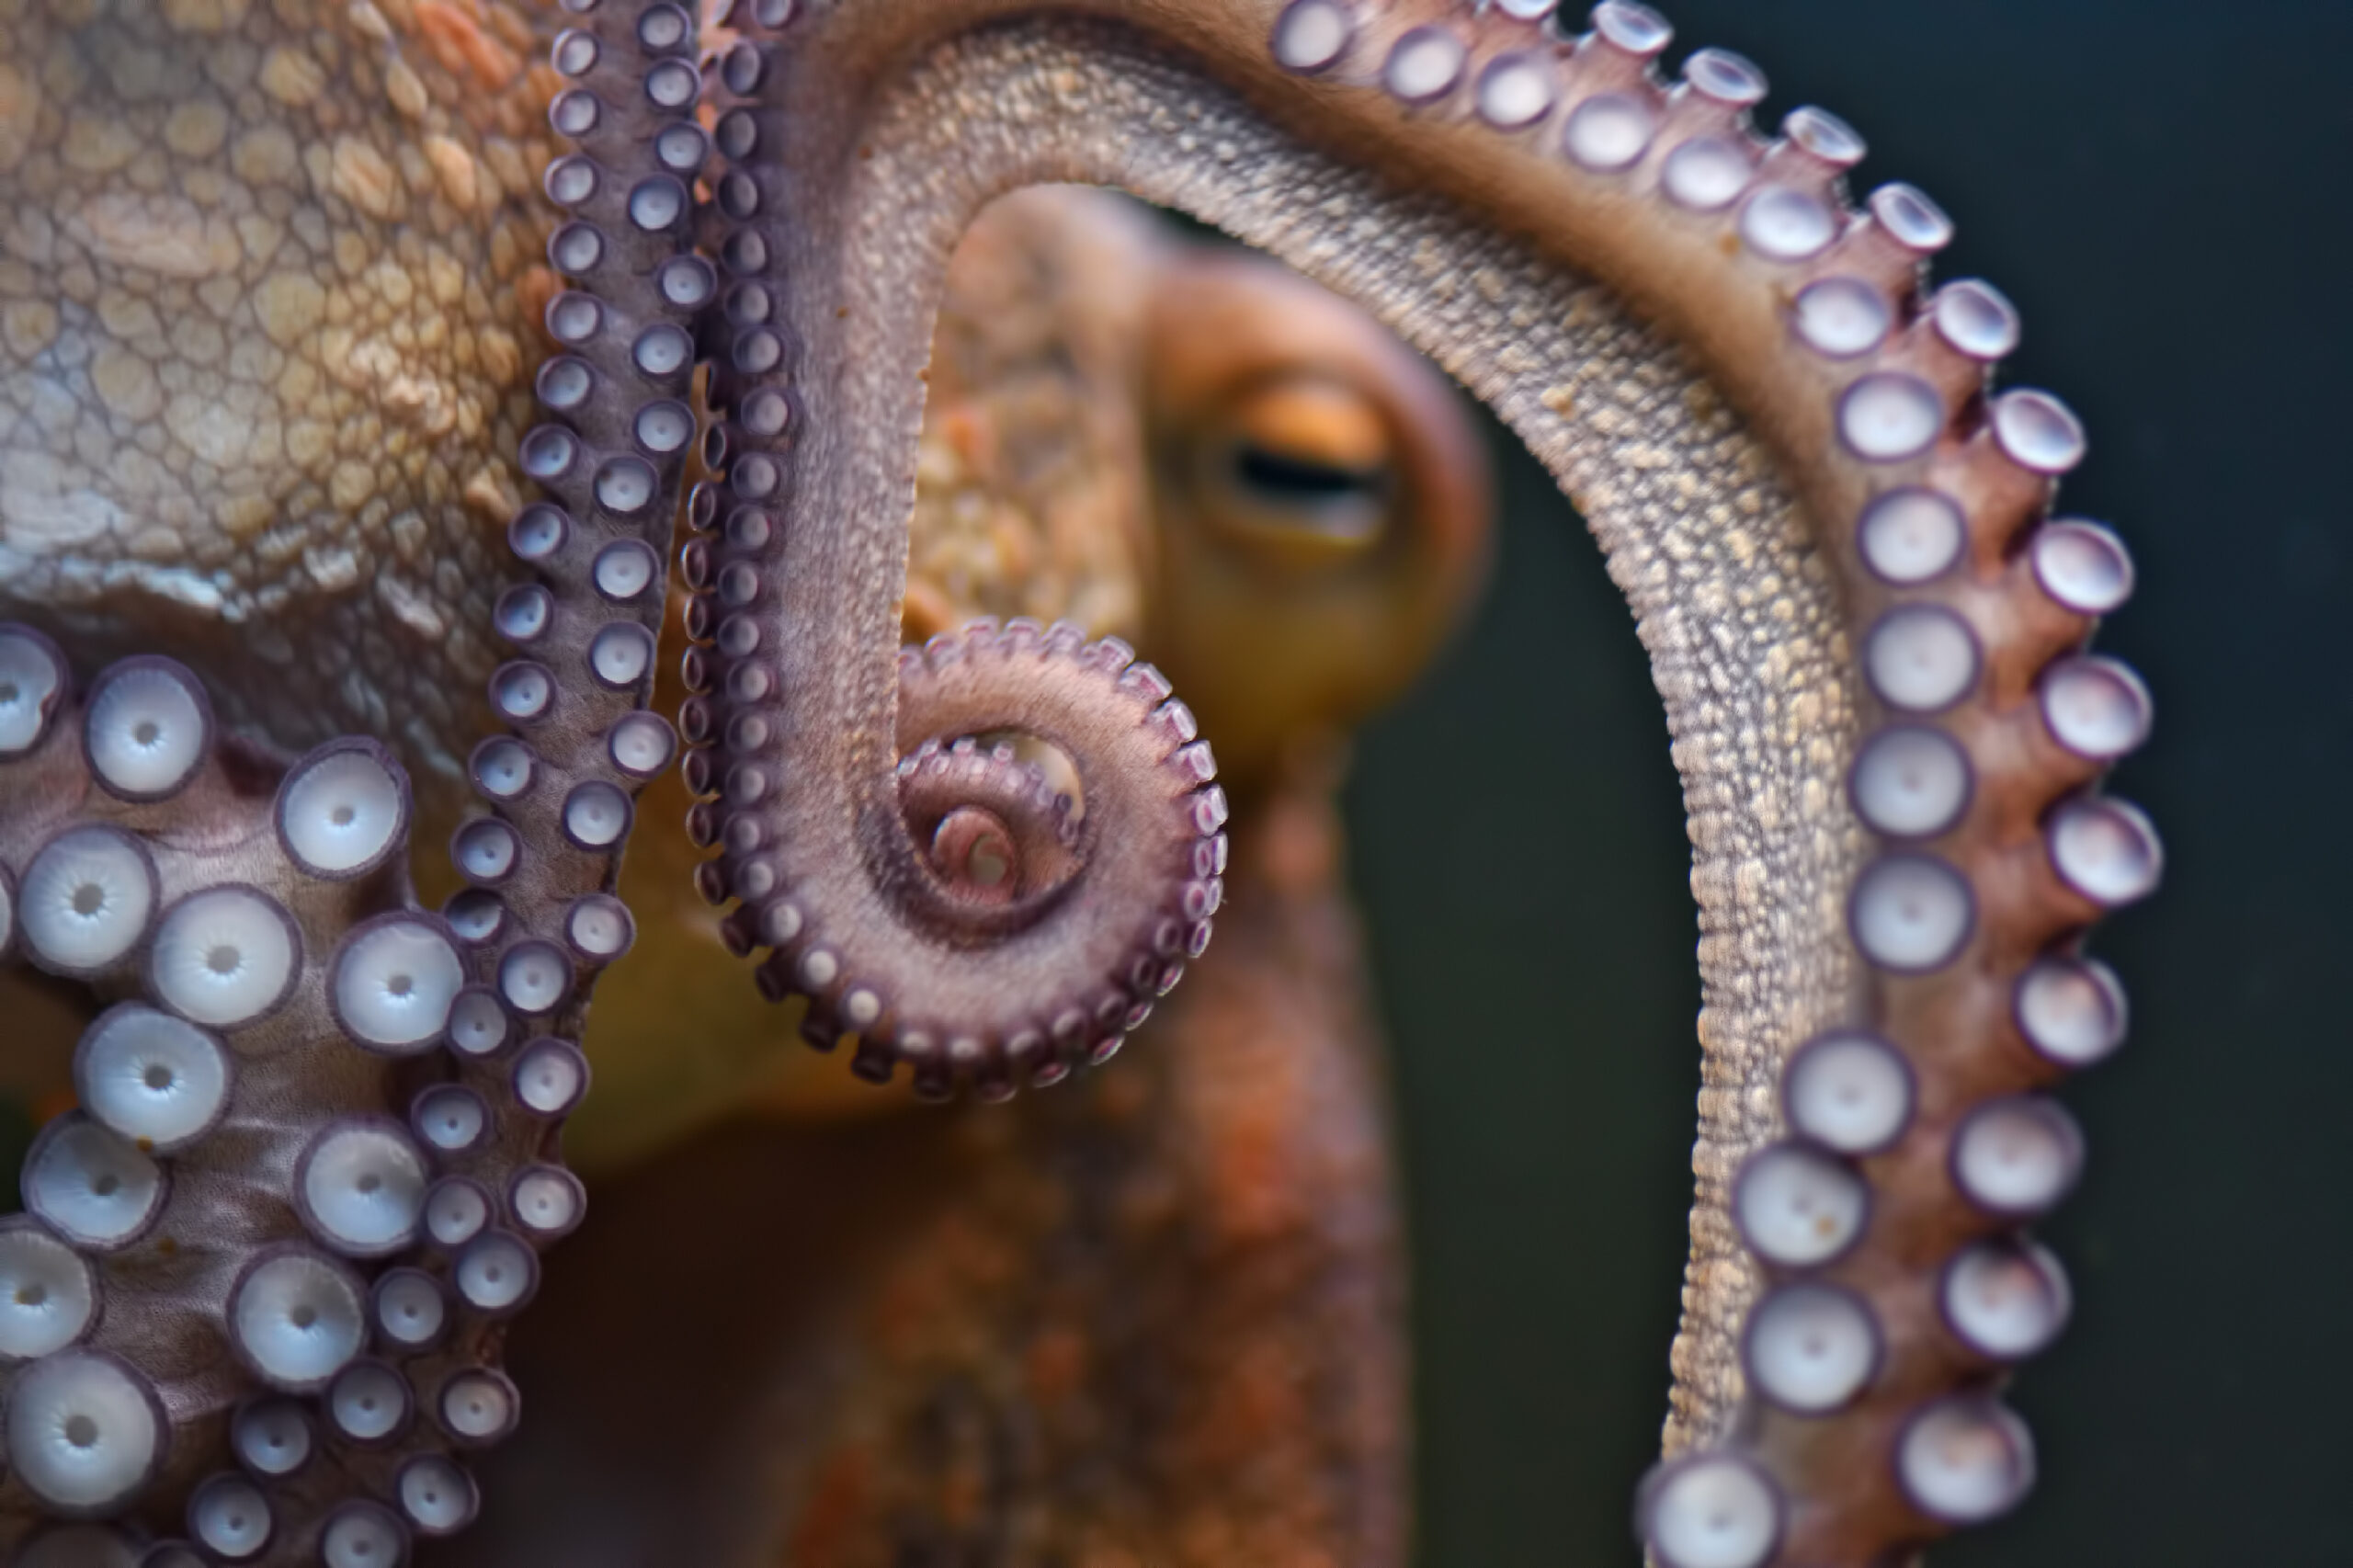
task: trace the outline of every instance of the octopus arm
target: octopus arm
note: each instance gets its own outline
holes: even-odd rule
[[[2095,618],[2122,597],[2131,567],[2105,528],[2046,518],[2055,479],[2083,457],[2082,429],[2049,393],[1991,386],[2018,323],[1989,285],[1926,279],[1951,225],[1920,192],[1892,186],[1850,207],[1843,181],[1864,144],[1827,112],[1800,108],[1768,140],[1747,123],[1765,83],[1747,61],[1703,49],[1665,83],[1665,24],[1642,6],[1605,3],[1574,37],[1536,4],[787,5],[734,6],[741,36],[719,60],[710,246],[745,312],[713,375],[724,460],[703,499],[688,581],[745,618],[734,643],[720,630],[686,728],[698,754],[737,941],[767,949],[763,983],[915,1060],[1018,1061],[1014,1043],[1137,940],[1130,917],[1205,915],[1217,897],[1168,902],[1215,829],[1182,772],[1181,724],[1136,755],[1112,749],[1166,694],[1031,629],[983,629],[899,667],[892,654],[926,344],[948,253],[983,202],[1033,182],[1109,183],[1223,226],[1370,308],[1495,407],[1583,510],[1634,611],[1665,707],[1694,839],[1706,1060],[1688,1284],[1665,1465],[1643,1491],[1640,1529],[1663,1562],[1868,1562],[2012,1506],[2031,1483],[2031,1441],[1994,1396],[2008,1365],[2055,1333],[2067,1296],[2056,1265],[2017,1230],[2064,1194],[2079,1149],[2064,1116],[2031,1091],[2115,1042],[2121,1000],[2077,940],[2101,912],[2154,886],[2161,852],[2140,813],[2090,788],[2147,730],[2147,697],[2129,671],[2080,652]],[[941,897],[892,794],[915,675],[949,683],[916,728],[1029,730],[1071,751],[1087,794],[1165,832],[1106,834],[1017,933]],[[1114,991],[1088,1024],[1069,1006],[1072,1040],[1114,1034]],[[859,980],[906,964],[846,1017]]]

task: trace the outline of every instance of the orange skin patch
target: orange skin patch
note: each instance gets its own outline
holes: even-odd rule
[[[498,93],[508,86],[522,70],[522,58],[515,49],[484,32],[469,8],[443,0],[418,0],[414,14],[419,35],[444,69],[470,76],[472,83],[485,92]]]

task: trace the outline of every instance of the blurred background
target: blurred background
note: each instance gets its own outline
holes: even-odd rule
[[[2137,552],[2141,587],[2099,640],[2146,675],[2159,707],[2155,739],[2111,783],[2153,813],[2169,850],[2165,889],[2094,937],[2131,993],[2133,1034],[2120,1057],[2064,1089],[2092,1151],[2085,1185],[2045,1231],[2077,1288],[2074,1325],[2014,1390],[2040,1446],[2040,1488],[2013,1518],[1931,1553],[1938,1568],[2352,1563],[2353,1098],[2353,852],[2344,821],[2353,763],[2353,543],[2346,360],[2353,352],[2353,6],[2337,0],[1673,0],[1674,51],[1716,43],[1756,59],[1774,83],[1764,120],[1812,101],[1849,119],[1871,143],[1856,188],[1904,178],[1930,192],[1960,225],[1938,275],[1986,277],[2020,306],[2027,335],[2006,379],[2057,390],[2088,423],[2092,455],[2063,489],[2064,508],[2113,522]],[[1349,797],[1355,865],[1396,1056],[1416,1264],[1423,1551],[1427,1568],[1631,1562],[1631,1487],[1655,1450],[1682,1260],[1697,1057],[1688,847],[1660,711],[1628,616],[1587,537],[1541,472],[1498,433],[1508,477],[1502,565],[1479,620],[1414,698],[1363,736]]]

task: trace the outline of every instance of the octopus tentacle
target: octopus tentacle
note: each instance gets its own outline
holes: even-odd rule
[[[452,898],[451,920],[489,956],[500,1003],[525,1018],[558,1015],[575,1036],[587,989],[574,979],[618,958],[628,945],[627,915],[611,895],[637,790],[671,763],[676,732],[644,705],[651,696],[672,516],[699,426],[689,403],[695,324],[716,288],[711,265],[690,253],[691,188],[709,142],[693,116],[699,89],[695,26],[678,6],[652,6],[626,17],[616,8],[588,15],[551,45],[553,69],[574,83],[550,103],[549,123],[577,148],[549,164],[542,186],[570,215],[548,238],[549,263],[571,283],[547,303],[546,329],[560,349],[538,371],[537,395],[552,418],[524,435],[518,462],[545,494],[516,513],[507,538],[530,576],[500,597],[494,621],[521,656],[502,665],[490,681],[491,706],[516,733],[485,741],[472,755],[473,781],[494,813],[458,830],[452,860],[472,887]]]
[[[1209,748],[1165,679],[1116,640],[1089,644],[1074,626],[975,624],[897,664],[897,596],[904,567],[904,501],[913,483],[906,460],[891,466],[898,505],[870,495],[844,498],[871,579],[892,588],[833,604],[810,591],[836,574],[837,535],[800,520],[830,508],[802,488],[817,483],[800,376],[825,361],[804,342],[788,249],[806,241],[760,153],[782,133],[779,115],[757,96],[769,66],[760,45],[740,40],[719,62],[716,143],[732,165],[715,179],[710,243],[733,281],[722,308],[727,341],[713,361],[710,397],[717,415],[709,454],[725,474],[697,486],[682,570],[698,605],[688,623],[712,639],[688,654],[688,786],[718,801],[694,818],[698,839],[722,846],[706,889],[741,903],[723,926],[732,947],[769,949],[757,972],[765,994],[805,999],[804,1035],[823,1049],[855,1035],[857,1070],[880,1081],[906,1061],[923,1089],[957,1080],[1052,1082],[1080,1062],[1105,1060],[1205,947],[1222,884],[1224,803]],[[1077,769],[1087,807],[1065,877],[986,910],[949,890],[910,834],[892,772],[907,742],[1015,730],[1061,750]],[[882,440],[909,454],[921,406],[901,396]],[[918,369],[927,334],[915,354],[866,371],[878,388]]]
[[[371,1564],[398,1561],[414,1535],[447,1533],[471,1517],[474,1492],[460,1458],[517,1400],[498,1369],[506,1320],[537,1271],[533,1249],[577,1223],[581,1191],[556,1162],[552,1118],[513,1076],[532,1060],[472,1009],[459,943],[411,895],[405,851],[415,812],[405,770],[374,741],[334,740],[293,762],[217,731],[203,686],[173,661],[136,656],[103,671],[76,700],[63,654],[30,628],[0,624],[0,955],[86,986],[104,1004],[74,1050],[79,1108],[44,1129],[21,1176],[28,1214],[0,1226],[0,1272],[9,1282],[0,1349],[10,1367],[0,1539],[18,1562],[134,1560],[136,1539],[114,1524],[28,1534],[41,1516],[123,1520],[185,1533],[216,1561]],[[453,1226],[446,1193],[494,1194]]]
[[[2161,851],[2139,812],[2092,791],[2098,772],[2146,733],[2147,698],[2130,674],[2079,649],[2131,576],[2120,546],[2089,524],[2042,521],[2055,481],[2084,454],[2075,417],[2046,392],[1989,390],[2018,324],[1996,291],[1970,282],[1927,293],[1923,271],[1951,225],[1924,195],[1898,185],[1850,210],[1841,188],[1864,143],[1824,110],[1800,108],[1769,142],[1746,123],[1765,81],[1746,61],[1701,50],[1671,88],[1654,72],[1672,34],[1654,12],[1610,0],[1572,38],[1546,5],[1273,3],[737,6],[750,35],[724,68],[721,256],[768,304],[751,361],[722,369],[723,402],[749,410],[770,364],[792,381],[768,442],[742,431],[756,500],[782,497],[774,562],[753,568],[778,658],[758,696],[818,767],[759,844],[846,866],[890,729],[895,532],[930,307],[948,246],[979,204],[1012,186],[1058,179],[1115,184],[1224,225],[1369,304],[1481,393],[1530,444],[1585,511],[1642,623],[1687,788],[1701,919],[1706,1062],[1691,1268],[1665,1465],[1644,1489],[1640,1530],[1663,1563],[1867,1562],[2015,1504],[2032,1471],[2025,1429],[1994,1400],[2007,1364],[2047,1340],[2065,1313],[2057,1266],[2013,1231],[2063,1196],[2080,1153],[2069,1123],[2029,1091],[2112,1046],[2122,1024],[2114,981],[2076,949],[2094,919],[2154,885]]]

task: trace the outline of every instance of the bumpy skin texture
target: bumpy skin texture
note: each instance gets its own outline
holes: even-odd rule
[[[1150,224],[1101,196],[1042,194],[983,230],[966,289],[949,316],[944,357],[961,367],[938,410],[932,449],[951,460],[936,464],[937,491],[914,521],[916,540],[934,541],[921,582],[956,615],[997,606],[994,596],[1020,596],[1006,608],[1094,608],[1139,619],[1142,596],[1135,563],[1144,542],[1142,381],[1153,374],[1145,319],[1152,315],[1162,336],[1181,335],[1184,310],[1148,310],[1146,297],[1202,266],[1196,247],[1172,245]],[[233,1055],[269,1058],[267,1069],[247,1062],[227,1123],[235,1135],[165,1159],[172,1181],[165,1210],[131,1250],[101,1263],[100,1294],[108,1307],[94,1343],[163,1375],[157,1387],[170,1427],[169,1468],[140,1491],[138,1515],[153,1534],[220,1525],[221,1508],[204,1509],[204,1499],[251,1502],[216,1480],[191,1495],[189,1485],[223,1457],[222,1416],[250,1383],[217,1368],[191,1381],[169,1369],[188,1354],[185,1343],[220,1335],[225,1298],[255,1245],[303,1242],[307,1225],[283,1187],[284,1173],[329,1111],[399,1110],[440,1075],[426,1062],[387,1064],[319,1011],[322,993],[334,993],[336,958],[356,920],[373,913],[416,909],[399,873],[405,846],[397,833],[385,848],[384,869],[331,898],[341,884],[313,888],[313,876],[274,852],[272,792],[287,777],[283,763],[217,735],[208,725],[200,740],[220,745],[220,756],[163,803],[135,808],[123,820],[164,868],[165,897],[238,880],[255,884],[301,916],[304,975],[295,991],[303,1014],[267,1013],[251,1041],[233,1028],[224,1039]],[[1288,1308],[1336,1291],[1340,1301],[1314,1316],[1326,1331],[1312,1346],[1332,1365],[1321,1381],[1353,1390],[1346,1420],[1319,1419],[1319,1409],[1277,1411],[1245,1436],[1272,1467],[1247,1507],[1227,1502],[1214,1455],[1189,1455],[1179,1443],[1166,1462],[1138,1477],[1123,1528],[1131,1540],[1157,1539],[1162,1511],[1176,1504],[1201,1517],[1267,1515],[1282,1541],[1357,1540],[1364,1528],[1355,1516],[1369,1506],[1387,1542],[1400,1536],[1391,1506],[1400,1494],[1402,1374],[1396,1317],[1397,1260],[1362,1051],[1337,1063],[1328,1091],[1252,1110],[1242,1121],[1272,1133],[1314,1170],[1328,1171],[1334,1203],[1293,1210],[1292,1221],[1259,1237],[1256,1269],[1215,1270],[1211,1289],[1236,1302],[1226,1310],[1250,1316],[1289,1317]],[[1245,267],[1222,259],[1208,263],[1233,301],[1268,317],[1301,307],[1324,310],[1315,343],[1291,342],[1282,363],[1264,362],[1245,347],[1230,356],[1233,373],[1278,386],[1289,376],[1311,375],[1322,388],[1356,383],[1349,396],[1380,409],[1390,439],[1415,471],[1410,481],[1381,486],[1390,523],[1375,538],[1435,530],[1457,540],[1474,539],[1483,501],[1474,479],[1441,472],[1447,463],[1464,463],[1468,441],[1459,421],[1441,404],[1427,429],[1399,420],[1401,409],[1431,407],[1431,377],[1419,364],[1372,348],[1380,335],[1358,317],[1333,313],[1316,292],[1272,267]],[[450,1475],[415,1467],[445,1446],[449,1416],[437,1398],[450,1380],[497,1356],[506,1305],[479,1313],[457,1301],[460,1248],[430,1247],[414,1258],[433,1277],[460,1325],[416,1358],[386,1343],[377,1346],[397,1362],[418,1405],[389,1450],[328,1435],[324,1406],[312,1410],[313,1427],[334,1458],[304,1469],[298,1484],[274,1483],[258,1471],[268,1511],[267,1560],[299,1561],[335,1539],[322,1533],[353,1522],[327,1511],[353,1492],[404,1506],[403,1479]],[[46,694],[20,662],[7,670],[4,703],[16,720],[40,722],[40,744],[0,778],[11,790],[3,821],[13,835],[0,864],[24,870],[63,822],[103,823],[116,819],[71,767],[84,728],[63,688]],[[1174,1116],[1164,1128],[1156,1112],[1174,1092],[1165,1075],[1148,1095],[1142,1081],[1129,1093],[1124,1120],[1155,1128],[1156,1136],[1124,1153],[1125,1182],[1148,1190],[1165,1182],[1165,1169],[1180,1156],[1200,1159],[1232,1113]],[[1454,570],[1419,574],[1402,600],[1429,607],[1413,624],[1395,627],[1392,658],[1357,673],[1350,710],[1375,699],[1374,688],[1405,674],[1473,579],[1476,551],[1457,546]],[[526,1112],[451,1169],[482,1180],[494,1210],[513,1206],[512,1224],[531,1211],[509,1178],[532,1175],[554,1152],[547,1116]],[[1012,1124],[991,1146],[1005,1180],[1016,1170],[1058,1169],[1090,1119],[1074,1109],[1061,1119]],[[1164,1411],[1115,1399],[1091,1423],[1097,1431],[1118,1426],[1136,1445],[1171,1444]],[[494,1064],[459,1062],[456,1077],[494,1109],[512,1090],[513,1040]],[[1238,438],[1222,425],[1199,431],[1179,418],[1160,420],[1148,434],[1154,446],[1171,450]],[[36,1534],[31,1554],[115,1550],[104,1529],[73,1528]],[[1063,1517],[1059,1466],[1025,1480],[1026,1508],[1049,1527]],[[1289,1477],[1326,1471],[1331,1505],[1305,1517],[1286,1500]],[[100,999],[121,994],[160,996],[152,979],[108,971],[95,976]],[[973,1357],[983,1357],[1012,1323],[977,1314],[961,1342]],[[272,634],[298,639],[323,635],[316,621],[281,598]],[[1173,1278],[1154,1294],[1161,1312],[1189,1318],[1188,1279]],[[991,499],[988,555],[958,533],[983,498]],[[1035,1250],[1052,1244],[1056,1235],[1026,1222],[998,1239],[1005,1248]],[[233,1185],[238,1195],[227,1207],[206,1179],[217,1169],[235,1179],[242,1165],[264,1179]],[[1051,1188],[1033,1184],[1024,1199],[985,1210],[988,1219],[1033,1211]],[[392,734],[428,767],[434,752],[419,745],[416,725],[395,723]],[[1108,1259],[1079,1257],[1097,1290],[1120,1272]],[[1280,524],[1287,496],[1258,501],[1258,525]],[[1084,1378],[1064,1392],[1082,1404],[1103,1396],[1097,1379]],[[186,1256],[190,1234],[205,1237],[197,1272],[173,1261]],[[658,1116],[644,1116],[633,1135],[642,1143],[665,1131]],[[1219,1078],[1188,1068],[1174,1082],[1215,1087]],[[922,1228],[909,1224],[910,1257],[925,1256]],[[1196,499],[1187,512],[1197,527],[1217,506]],[[428,1509],[414,1525],[437,1529],[451,1522]],[[646,1058],[665,1043],[665,1031],[648,1027]],[[403,798],[404,814],[431,794],[430,784]],[[1127,1337],[1131,1352],[1157,1331],[1140,1326]],[[1294,1463],[1277,1457],[1282,1444],[1298,1445],[1303,1458]],[[16,650],[48,651],[25,633],[17,633]],[[727,1021],[757,1041],[762,1032],[738,1017]],[[1071,414],[1083,406],[1088,415],[1073,439]],[[192,866],[186,863],[189,840],[207,847]],[[996,313],[1016,304],[1027,308],[1027,321]],[[239,319],[248,337],[264,335],[257,322]],[[1377,1422],[1356,1418],[1376,1405],[1387,1413]],[[642,989],[655,993],[676,976],[666,973]],[[150,945],[142,941],[127,956],[135,965]],[[551,1234],[569,1227],[576,1211],[550,1226]],[[884,1448],[885,1474],[902,1450]],[[358,1265],[372,1275],[383,1266],[371,1256]],[[173,1287],[155,1293],[158,1267]],[[942,1190],[959,1191],[973,1178],[965,1176]],[[1300,435],[1291,429],[1273,433],[1283,443]],[[479,864],[480,845],[460,855]],[[1168,549],[1180,557],[1186,545],[1172,538]],[[1311,1006],[1325,994],[1311,989],[1303,996]],[[457,1494],[446,1486],[427,1505]],[[217,1358],[198,1349],[199,1366]],[[382,1521],[363,1512],[360,1526]],[[417,1137],[432,1123],[420,1115]],[[675,1008],[660,1016],[675,1028]]]
[[[346,732],[385,734],[413,758],[446,830],[464,755],[486,722],[480,687],[499,654],[485,623],[505,571],[502,530],[525,492],[511,454],[531,415],[531,373],[544,352],[538,317],[553,281],[541,255],[550,221],[537,185],[554,142],[547,125],[546,6],[255,4],[248,0],[51,5],[42,0],[0,19],[0,174],[9,199],[0,239],[0,615],[41,625],[94,660],[129,652],[168,653],[212,672],[230,724],[298,749]]]
[[[870,1076],[994,1096],[1107,1055],[1199,952],[1223,893],[1225,804],[1188,711],[1122,648],[1015,621],[893,655],[929,316],[952,240],[990,196],[1043,179],[1113,182],[1226,226],[1372,306],[1518,427],[1589,517],[1651,650],[1692,816],[1707,1051],[1691,1263],[1666,1464],[1643,1490],[1638,1528],[1661,1562],[1872,1564],[2013,1505],[2032,1478],[2031,1441],[1993,1393],[2065,1318],[2064,1279],[2016,1230],[2063,1196],[2081,1153],[2071,1125],[2029,1090],[2114,1047],[2122,999],[2076,947],[2097,915],[2154,886],[2161,852],[2139,813],[2086,788],[2146,731],[2147,699],[2129,673],[2079,654],[2092,621],[2129,588],[2130,566],[2104,529],[2044,520],[2053,479],[2083,456],[2074,418],[2047,395],[1987,388],[2017,327],[1998,294],[1961,284],[1927,294],[1923,264],[1949,229],[1918,193],[1890,190],[1852,212],[1839,187],[1861,143],[1835,119],[1802,110],[1769,145],[1745,124],[1761,85],[1745,62],[1699,54],[1670,93],[1649,72],[1665,30],[1640,6],[1605,3],[1584,37],[1547,28],[1544,5],[1149,0],[1046,9],[1015,0],[753,1],[716,75],[710,143],[694,130],[693,21],[677,7],[603,3],[553,54],[582,92],[552,108],[588,162],[551,166],[550,192],[574,210],[550,252],[578,290],[550,323],[575,357],[540,383],[554,420],[525,436],[522,466],[549,490],[512,534],[548,597],[517,599],[508,627],[539,651],[493,685],[531,748],[482,754],[517,865],[474,858],[484,890],[450,911],[503,1007],[576,1033],[631,794],[669,750],[642,703],[670,493],[685,462],[688,335],[711,354],[715,423],[680,564],[694,601],[682,726],[694,838],[722,852],[700,875],[769,997],[801,999],[804,1031]],[[894,762],[926,740],[1022,731],[1072,757],[1088,806],[1051,874],[999,897],[957,846],[1062,838],[980,752],[968,833],[911,837]],[[362,159],[349,199],[381,197]]]

